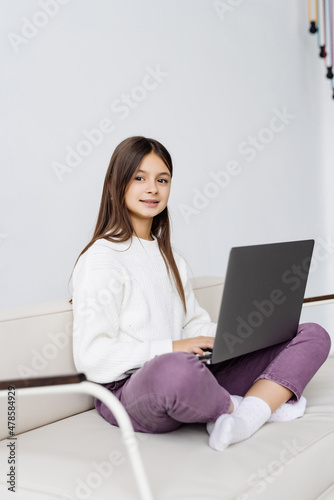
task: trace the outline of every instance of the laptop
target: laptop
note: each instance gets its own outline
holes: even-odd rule
[[[314,240],[302,240],[238,247],[231,248],[229,257],[215,338],[212,352],[206,351],[204,355],[196,355],[200,361],[207,364],[214,364],[224,361],[261,349],[293,339],[297,332],[314,245]],[[128,370],[129,375],[139,369]]]
[[[297,332],[314,245],[314,240],[295,241],[239,247],[232,248],[230,252],[213,349],[202,356],[198,356],[199,360],[208,364],[214,364],[224,361],[261,349],[293,339]]]

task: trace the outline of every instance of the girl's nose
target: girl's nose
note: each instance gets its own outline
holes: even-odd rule
[[[154,183],[152,183],[148,185],[147,190],[149,192],[157,192],[157,189],[158,191],[156,184]]]

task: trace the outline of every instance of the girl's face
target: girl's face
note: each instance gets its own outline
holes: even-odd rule
[[[155,153],[151,152],[143,158],[136,171],[129,183],[126,189],[125,196],[125,203],[130,215],[131,219],[151,219],[163,211],[167,205],[171,186],[171,176],[169,170],[161,158],[156,155]],[[155,201],[155,203],[149,203],[147,200]]]

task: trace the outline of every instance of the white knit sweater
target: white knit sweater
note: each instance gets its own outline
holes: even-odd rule
[[[97,240],[79,259],[73,273],[73,312],[74,316],[73,335],[73,349],[75,366],[79,372],[84,372],[89,380],[100,383],[107,383],[125,378],[125,370],[142,366],[145,362],[160,354],[172,352],[172,341],[202,335],[215,337],[217,324],[211,322],[209,314],[199,306],[188,278],[186,261],[172,244],[172,250],[184,288],[187,310],[186,316],[176,286],[171,285],[163,258],[160,252],[157,239],[150,241],[134,237],[130,247],[130,240],[124,243],[112,243],[105,239]]]

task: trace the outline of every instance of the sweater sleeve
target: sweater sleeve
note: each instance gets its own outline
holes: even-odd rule
[[[217,323],[213,323],[207,311],[200,306],[196,298],[189,278],[186,261],[179,253],[179,268],[184,288],[186,302],[187,312],[185,316],[182,332],[182,338],[189,338],[199,336],[210,336],[215,337],[217,328]]]
[[[125,270],[121,265],[110,265],[110,260],[98,249],[91,247],[79,260],[73,274],[73,353],[75,366],[79,372],[83,372],[89,380],[100,383],[107,383],[124,378],[128,369],[140,367],[146,362],[158,354],[172,351],[172,341],[168,339],[164,340],[142,341],[132,338],[120,339],[119,329],[122,304],[126,299],[126,295],[129,291],[130,282]]]

